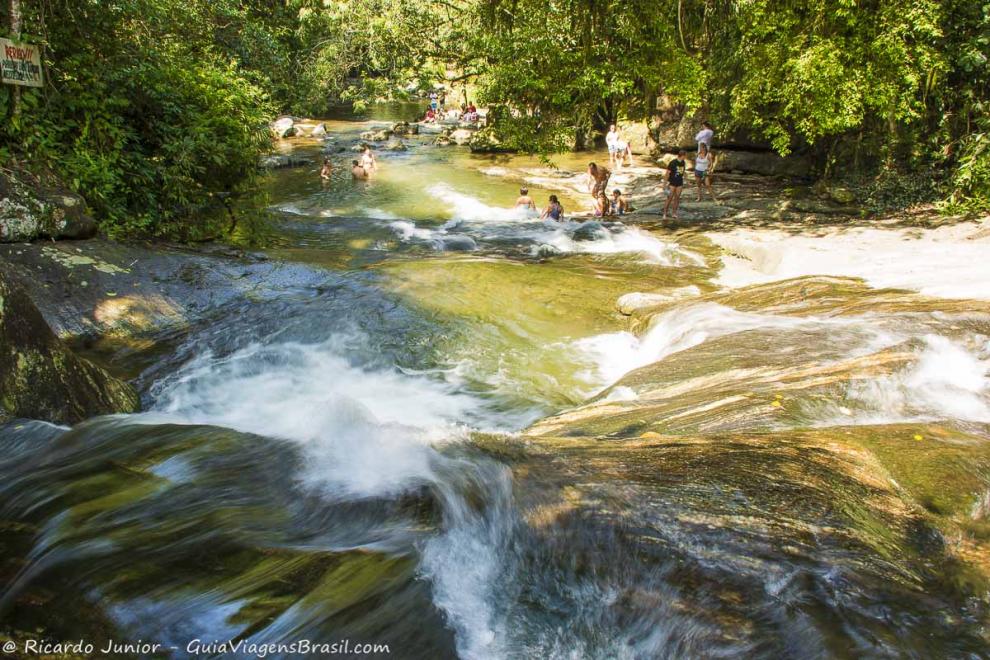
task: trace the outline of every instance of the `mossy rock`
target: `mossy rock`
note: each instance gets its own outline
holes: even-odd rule
[[[4,272],[0,263],[0,408],[11,416],[39,419],[62,424],[72,424],[95,415],[137,411],[139,405],[137,394],[131,387],[89,362],[75,355],[52,331],[23,288]]]

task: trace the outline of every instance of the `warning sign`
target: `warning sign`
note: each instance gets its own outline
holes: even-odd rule
[[[20,43],[6,39],[0,38],[0,73],[2,73],[2,82],[12,84],[38,87],[42,86],[42,73],[40,47],[34,44]]]

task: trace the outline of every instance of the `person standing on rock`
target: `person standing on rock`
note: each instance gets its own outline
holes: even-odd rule
[[[670,189],[670,193],[666,201],[663,212],[663,219],[668,218],[668,212],[671,212],[674,219],[678,219],[678,214],[679,202],[684,183],[684,173],[686,169],[686,151],[681,149],[675,158],[668,163],[666,173],[666,182]]]
[[[589,191],[594,199],[598,199],[599,194],[605,192],[611,173],[609,169],[603,166],[599,166],[595,163],[591,162],[588,167],[587,173],[589,178]]]
[[[714,131],[710,123],[706,122],[702,122],[702,129],[696,134],[695,139],[700,151],[701,144],[704,144],[710,151],[711,147],[711,143],[714,135]]]
[[[708,146],[704,143],[699,143],[699,149],[694,164],[694,169],[695,179],[697,186],[697,201],[701,202],[703,198],[703,190],[707,190],[713,202],[717,202],[717,199],[713,191],[710,172],[712,167],[712,156]]]
[[[616,160],[616,144],[621,140],[615,124],[611,124],[609,130],[606,135],[605,140],[609,155],[610,163],[614,168]]]

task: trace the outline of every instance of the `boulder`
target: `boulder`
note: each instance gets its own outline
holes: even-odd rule
[[[321,137],[326,136],[328,132],[325,123],[320,122],[313,129],[310,134],[311,137]]]
[[[505,153],[513,150],[503,145],[492,127],[486,127],[476,132],[470,140],[469,145],[472,152],[479,153]]]
[[[11,416],[38,419],[60,424],[74,424],[94,415],[133,412],[139,409],[138,396],[131,387],[88,361],[77,356],[55,335],[25,291],[4,269],[4,264],[0,263],[0,408]]]
[[[748,174],[755,174],[771,176],[798,177],[806,177],[811,175],[814,165],[811,158],[806,156],[794,155],[783,157],[771,151],[720,150],[715,148],[716,164],[716,174],[720,171],[730,171]]]
[[[302,157],[289,154],[270,154],[259,159],[259,168],[264,169],[277,169],[306,166],[312,164],[312,160],[307,158]]]
[[[392,126],[391,131],[393,135],[408,136],[419,134],[419,125],[414,123],[404,122],[398,122]]]
[[[650,131],[649,127],[645,122],[619,121],[617,124],[620,136],[628,143],[633,154],[638,155],[651,155],[656,147],[656,143]]]
[[[296,136],[296,130],[294,120],[290,117],[281,117],[272,123],[272,130],[276,137],[281,138],[286,138]]]
[[[387,151],[391,151],[398,152],[405,151],[408,149],[405,143],[401,140],[392,140],[383,148]]]
[[[573,232],[572,237],[574,241],[592,241],[604,239],[609,235],[609,231],[600,223],[596,221],[588,221],[583,223]]]
[[[472,237],[461,234],[453,234],[444,237],[439,240],[439,249],[446,251],[472,251],[477,249],[477,243]]]
[[[458,128],[458,129],[451,131],[448,136],[451,141],[459,146],[467,145],[471,142],[475,132],[472,130],[464,128]]]
[[[392,134],[390,130],[386,129],[382,129],[378,130],[361,132],[360,137],[362,140],[380,142],[389,140]]]
[[[845,205],[847,204],[851,204],[856,201],[856,194],[847,188],[835,186],[829,190],[829,198],[834,202]]]
[[[47,185],[36,179],[25,181],[6,174],[0,174],[0,242],[14,242],[29,241],[40,237],[78,239],[93,237],[98,229],[96,223],[85,211],[85,203],[82,197],[57,185]]]

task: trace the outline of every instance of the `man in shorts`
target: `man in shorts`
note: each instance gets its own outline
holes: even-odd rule
[[[597,200],[600,194],[605,192],[611,173],[609,169],[603,166],[599,166],[593,162],[589,164],[587,173],[589,177],[589,191],[593,197]]]

